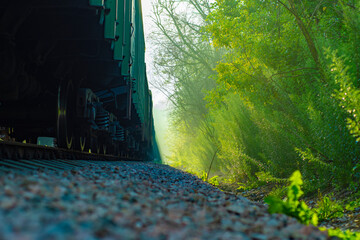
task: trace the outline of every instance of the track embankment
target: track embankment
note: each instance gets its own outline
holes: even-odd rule
[[[269,215],[265,206],[255,204],[240,196],[227,194],[191,175],[164,165],[134,162],[94,162],[85,167],[68,170],[59,170],[55,171],[47,170],[20,173],[16,172],[0,175],[0,239],[175,239],[255,239],[259,240],[268,239],[328,239],[327,234],[311,226],[305,226],[286,216],[278,214]]]

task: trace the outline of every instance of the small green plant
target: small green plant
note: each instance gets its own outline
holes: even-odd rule
[[[282,213],[294,217],[300,221],[300,223],[317,225],[319,219],[322,220],[328,219],[336,217],[341,217],[343,214],[343,208],[337,203],[331,200],[330,197],[326,196],[320,200],[317,204],[318,208],[314,210],[309,209],[307,205],[303,201],[299,201],[299,199],[303,194],[301,187],[303,183],[300,171],[295,171],[289,179],[290,181],[290,185],[288,188],[287,197],[284,201],[279,198],[274,196],[270,196],[265,199],[265,202],[269,204],[269,213]],[[333,236],[341,239],[348,240],[360,240],[360,232],[353,232],[348,230],[344,231],[340,229],[326,229],[325,227],[321,227],[320,230],[324,231],[328,231],[328,235],[331,237]],[[360,205],[360,200],[355,200],[357,201],[350,202],[346,207],[347,210],[353,210]]]
[[[258,183],[258,182],[244,183],[236,182],[238,183],[236,183],[238,187],[237,186],[237,190],[242,191],[244,191],[256,188],[260,186]]]
[[[204,181],[208,180],[207,179],[207,174],[204,170],[200,176],[200,178]]]
[[[255,174],[257,177],[259,184],[275,183],[280,184],[288,183],[288,181],[287,179],[277,178],[273,176],[268,172],[262,171],[260,171]]]
[[[277,197],[278,198],[282,199],[286,196],[287,192],[287,186],[278,186],[274,187],[268,195],[269,196]]]
[[[356,209],[354,208],[359,208],[360,206],[360,199],[357,199],[357,200],[349,202],[350,203],[346,204],[345,209],[349,211],[353,211]]]
[[[328,233],[329,237],[333,237],[331,236],[337,237],[344,240],[360,240],[360,233],[358,232],[353,232],[349,230],[343,231],[340,229],[327,229],[324,227],[320,227],[322,228],[318,228],[322,231],[328,231]]]
[[[208,183],[209,183],[214,186],[218,186],[219,184],[218,179],[217,181],[218,177],[219,176],[215,176],[213,177],[209,179],[208,178]]]
[[[269,213],[282,213],[293,217],[297,219],[302,223],[307,224],[312,224],[316,226],[318,223],[318,219],[317,214],[310,209],[303,201],[299,201],[299,199],[303,194],[301,187],[303,184],[301,174],[297,169],[292,175],[289,179],[290,181],[290,185],[287,192],[287,197],[284,201],[279,198],[274,196],[270,196],[265,199],[265,201],[269,206]]]
[[[218,175],[211,177],[213,178],[208,178],[208,176],[206,172],[204,171],[203,171],[200,177],[201,177],[202,180],[209,183],[214,186],[218,186],[219,184],[218,177],[220,176],[216,176]]]
[[[334,201],[333,202],[329,196],[324,196],[326,197],[320,197],[320,200],[318,201],[316,206],[317,206],[314,210],[317,214],[320,222],[321,221],[344,216],[343,215],[344,210],[343,207],[339,204]]]
[[[244,184],[242,183],[238,183],[239,188],[238,186],[237,190],[244,191],[248,189],[248,187]]]

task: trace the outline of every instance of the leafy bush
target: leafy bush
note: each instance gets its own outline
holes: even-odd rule
[[[360,90],[354,84],[356,77],[351,74],[348,67],[345,63],[345,59],[337,57],[335,51],[330,55],[332,60],[331,70],[334,76],[336,84],[338,84],[340,88],[339,90],[335,90],[334,97],[339,100],[339,105],[348,113],[347,122],[347,126],[350,132],[358,143],[360,140],[360,119],[358,115],[360,108]]]
[[[295,171],[289,179],[290,183],[287,194],[287,199],[283,201],[279,198],[274,196],[270,196],[265,199],[265,202],[269,204],[269,213],[282,213],[297,219],[302,223],[307,224],[312,224],[316,227],[319,219],[320,221],[342,216],[344,211],[341,205],[333,201],[331,201],[330,197],[326,196],[319,201],[318,201],[316,209],[310,209],[303,201],[299,201],[299,199],[303,194],[301,187],[303,183],[300,171]],[[321,227],[320,230],[324,231],[328,231],[329,236],[337,237],[341,239],[348,240],[360,240],[360,232],[353,232],[348,230],[344,231],[340,229],[326,229],[325,227]],[[355,208],[360,206],[360,201],[359,199],[346,205],[346,209],[350,210],[354,210]]]
[[[318,223],[318,219],[317,214],[312,211],[303,201],[299,201],[299,198],[303,195],[303,191],[300,189],[303,184],[301,174],[299,171],[295,171],[289,179],[290,181],[290,186],[288,187],[287,198],[285,201],[273,196],[270,196],[265,199],[265,201],[269,206],[269,213],[282,213],[293,217],[297,219],[302,223],[307,224],[312,224],[316,226]]]
[[[301,171],[305,183],[302,188],[311,191],[327,187],[343,188],[352,185],[353,189],[358,189],[360,177],[360,147],[360,122],[358,114],[360,110],[359,68],[360,56],[360,16],[358,12],[360,5],[358,0],[351,4],[339,3],[335,4],[331,1],[294,1],[291,11],[278,1],[260,1],[218,0],[212,3],[211,9],[198,9],[209,5],[198,4],[195,8],[184,9],[184,13],[167,11],[167,6],[171,7],[174,1],[164,0],[157,2],[160,27],[156,38],[166,40],[158,54],[157,65],[170,89],[165,89],[174,105],[172,125],[175,130],[171,159],[173,165],[198,172],[207,171],[216,151],[212,172],[220,172],[233,182],[245,184],[245,188],[252,185],[284,178],[297,169]],[[200,10],[202,18],[195,25],[180,21],[194,10]],[[181,34],[166,30],[174,26],[184,26],[178,29]],[[198,1],[184,1],[191,6]]]

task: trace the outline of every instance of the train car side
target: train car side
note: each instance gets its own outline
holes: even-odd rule
[[[23,0],[13,1],[9,0],[0,4],[0,63],[0,126],[9,130],[9,137],[21,141],[36,142],[37,137],[44,136],[56,138],[58,147],[101,153],[136,157],[140,159],[151,159],[153,144],[151,140],[153,132],[151,93],[149,94],[144,57],[145,47],[140,0],[81,0],[77,1],[67,0]]]

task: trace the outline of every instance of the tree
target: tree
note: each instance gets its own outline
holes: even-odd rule
[[[334,79],[324,48],[329,48],[330,53],[339,47],[338,40],[342,42],[343,54],[354,56],[353,52],[358,52],[358,48],[353,47],[358,32],[353,21],[348,21],[346,15],[355,16],[358,4],[350,1],[312,1],[276,0],[272,1],[254,0],[247,1],[231,0],[217,0],[211,13],[208,18],[207,30],[212,36],[214,46],[228,48],[225,58],[217,65],[217,87],[208,98],[219,102],[215,107],[222,109],[222,103],[234,98],[229,93],[238,95],[238,104],[242,104],[247,109],[250,122],[244,119],[239,122],[240,125],[256,126],[258,136],[256,141],[257,153],[255,150],[253,138],[248,137],[246,131],[239,132],[236,141],[241,142],[241,152],[252,159],[260,161],[271,174],[280,177],[299,168],[306,172],[305,177],[309,179],[322,179],[323,183],[329,176],[314,174],[314,170],[322,166],[329,166],[326,171],[335,173],[332,177],[338,182],[348,182],[351,169],[358,160],[358,150],[346,128],[345,115],[333,95],[339,87]],[[238,161],[246,161],[247,157],[242,157],[238,154]],[[245,174],[255,174],[253,170]],[[300,151],[297,157],[296,146]],[[351,62],[349,66],[355,67]]]
[[[206,24],[206,18],[210,11],[210,5],[208,0],[183,0],[179,1],[167,0],[158,0],[154,3],[153,12],[153,18],[156,29],[152,34],[151,39],[156,46],[155,69],[158,77],[157,86],[161,91],[165,92],[169,99],[173,103],[172,116],[172,125],[177,137],[174,144],[173,151],[179,153],[185,154],[186,153],[190,154],[196,144],[203,144],[193,140],[197,137],[203,139],[211,139],[211,127],[206,119],[207,111],[206,106],[207,102],[204,98],[208,92],[216,86],[215,81],[211,76],[215,74],[214,68],[221,57],[221,50],[217,50],[208,43],[210,36],[203,29]],[[204,143],[212,146],[204,146],[203,153],[215,147],[210,142]],[[188,146],[190,142],[194,144],[193,148]],[[179,162],[179,154],[174,156]],[[189,165],[193,165],[192,164],[189,158]],[[203,148],[199,146],[198,150]]]

